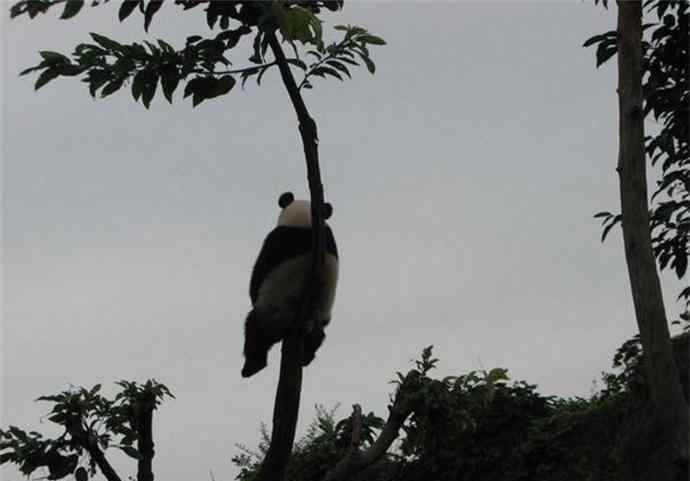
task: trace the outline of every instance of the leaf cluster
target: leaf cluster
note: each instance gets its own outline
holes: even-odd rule
[[[286,481],[321,481],[324,476],[344,455],[350,442],[352,431],[352,421],[350,416],[340,420],[336,420],[337,406],[329,410],[320,405],[316,405],[316,418],[308,426],[304,437],[295,443],[287,470]],[[243,481],[251,481],[255,479],[270,444],[270,436],[265,425],[261,424],[261,440],[257,449],[252,450],[243,445],[237,445],[241,453],[232,457],[232,462],[241,469],[236,479]],[[364,447],[370,446],[374,442],[376,434],[384,425],[384,420],[371,412],[361,418],[361,440]]]
[[[371,74],[375,73],[375,65],[371,58],[368,46],[373,45],[378,46],[385,45],[385,41],[379,37],[371,34],[365,29],[356,26],[346,25],[339,25],[334,28],[345,33],[342,40],[324,47],[308,51],[307,55],[312,56],[315,60],[307,66],[303,64],[297,66],[303,69],[304,75],[299,87],[309,89],[314,88],[310,80],[316,77],[325,78],[329,76],[343,81],[345,76],[351,78],[350,67],[359,65],[358,60],[362,61]]]
[[[141,456],[135,444],[140,438],[138,423],[140,413],[155,410],[166,397],[174,397],[165,385],[150,380],[142,384],[126,381],[116,383],[121,389],[112,400],[100,394],[101,385],[97,384],[90,389],[81,387],[67,390],[55,395],[41,396],[36,400],[52,403],[52,408],[47,415],[47,420],[65,428],[61,435],[52,439],[47,439],[37,432],[26,432],[14,426],[5,431],[0,430],[0,464],[9,463],[17,464],[21,472],[28,476],[41,467],[47,468],[49,472],[48,479],[61,479],[73,473],[83,476],[87,474],[86,468],[77,464],[86,462],[91,476],[96,473],[96,461],[92,455],[114,446],[137,460]]]
[[[324,9],[335,11],[342,8],[343,0],[275,1],[269,2],[218,0],[175,0],[175,5],[187,11],[204,5],[206,14],[206,22],[211,30],[219,28],[220,32],[208,37],[197,35],[189,36],[183,48],[175,48],[163,40],[137,42],[126,44],[96,33],[91,33],[92,42],[79,44],[71,55],[50,51],[41,51],[42,62],[22,71],[21,75],[40,72],[35,84],[36,90],[59,77],[81,77],[93,97],[105,98],[129,84],[133,99],[148,108],[159,90],[170,103],[179,84],[185,84],[183,97],[192,99],[192,106],[228,94],[240,79],[243,87],[248,79],[255,78],[258,84],[269,69],[276,66],[276,61],[267,59],[268,35],[278,29],[293,48],[296,57],[287,59],[289,64],[303,71],[305,77],[299,87],[312,88],[309,78],[330,76],[343,80],[343,76],[351,77],[350,67],[360,65],[355,58],[360,59],[371,73],[376,69],[367,47],[386,44],[383,40],[356,26],[336,26],[344,35],[343,40],[324,46],[322,21],[317,15]],[[147,31],[163,4],[161,0],[127,0],[119,4],[118,18],[122,22],[138,11],[144,16],[144,27]],[[11,11],[13,18],[26,13],[32,18],[58,4],[62,0],[24,0],[13,5]],[[236,68],[231,60],[231,53],[245,36],[252,37],[253,53],[248,60],[250,64]],[[70,0],[65,3],[65,12],[61,18],[73,18],[82,8],[84,3]],[[308,64],[299,57],[298,44],[313,47],[304,55],[312,55],[316,60]]]
[[[15,426],[10,426],[7,430],[0,430],[0,464],[13,463],[17,465],[21,473],[27,476],[31,475],[36,469],[43,468],[48,470],[47,479],[51,480],[60,479],[72,473],[76,470],[79,458],[84,450],[80,447],[75,445],[63,437],[55,439],[45,439],[40,433],[33,431],[27,432]]]
[[[75,16],[80,12],[87,2],[84,0],[22,0],[13,4],[10,10],[10,16],[13,18],[25,15],[32,19],[41,14],[45,14],[54,7],[64,4],[60,18],[64,20],[69,19]],[[90,5],[94,7],[108,2],[110,0],[90,0]]]

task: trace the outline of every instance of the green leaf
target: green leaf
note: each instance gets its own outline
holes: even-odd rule
[[[386,45],[386,41],[381,38],[370,34],[365,34],[367,35],[362,35],[357,39],[360,41],[364,43],[375,45]]]
[[[582,47],[588,47],[604,39],[605,35],[603,34],[599,34],[601,35],[596,35],[588,39],[583,43]]]
[[[66,416],[63,412],[56,414],[48,418],[48,420],[57,424],[62,424],[66,420]]]
[[[32,67],[26,69],[21,71],[19,75],[22,76],[35,71],[38,70],[45,68],[47,66],[43,63],[40,64],[40,65]]]
[[[57,52],[47,51],[40,51],[39,53],[44,60],[46,65],[51,65],[59,63],[68,63],[70,62],[69,58],[64,55]]]
[[[54,66],[58,71],[60,76],[74,76],[78,75],[83,72],[83,68],[77,65],[67,64],[59,64]]]
[[[593,216],[595,218],[604,218],[611,217],[612,215],[611,213],[606,211],[603,211],[598,213]]]
[[[328,67],[324,66],[321,66],[317,68],[311,73],[317,74],[315,75],[324,74],[329,75],[337,78],[342,81],[343,77],[333,68]]]
[[[153,17],[162,5],[162,0],[150,0],[145,11],[145,18],[144,27],[146,32],[147,32]]]
[[[142,94],[142,101],[145,107],[148,109],[152,100],[155,95],[155,92],[157,88],[159,75],[154,72],[149,82],[146,83],[144,90]]]
[[[354,66],[359,66],[359,63],[356,61],[346,57],[340,57],[339,56],[338,61],[347,63]]]
[[[112,78],[109,71],[101,69],[94,69],[89,72],[88,77],[84,81],[89,83],[89,89],[90,93],[94,98],[96,95],[96,91]]]
[[[106,50],[114,52],[121,52],[123,48],[121,44],[102,35],[95,33],[90,33],[90,35],[93,39],[97,43]]]
[[[167,65],[162,69],[161,78],[161,83],[164,95],[168,101],[172,104],[172,96],[179,83],[180,78],[179,73],[176,66],[172,65]]]
[[[49,68],[43,71],[37,80],[34,86],[35,90],[38,90],[50,81],[58,77],[59,73],[57,69],[53,68]]]
[[[118,17],[121,22],[127,18],[136,8],[140,4],[140,0],[124,0],[121,5],[118,13]]]
[[[195,77],[189,81],[185,87],[184,93],[183,94],[183,98],[186,98],[194,93],[200,84],[200,83],[203,79],[203,77]]]
[[[617,44],[614,42],[601,42],[597,48],[596,55],[596,64],[597,68],[607,61],[617,53]]]
[[[103,98],[108,96],[120,89],[124,82],[124,78],[120,78],[113,80],[105,85],[101,91],[101,97]]]
[[[132,95],[135,101],[138,101],[145,88],[147,71],[141,70],[134,76],[131,89]]]
[[[612,222],[607,225],[604,228],[602,232],[601,240],[602,244],[605,240],[610,231],[617,223],[618,222]]]
[[[217,83],[215,89],[214,96],[218,96],[226,94],[234,87],[236,81],[231,75],[227,75],[217,79]]]
[[[361,58],[365,64],[368,70],[371,74],[374,74],[376,68],[374,62],[367,56],[358,52]]]
[[[310,9],[295,5],[289,7],[281,2],[272,2],[272,11],[276,18],[281,32],[285,39],[292,41],[299,41],[305,44],[309,43],[315,45],[319,50],[323,50],[322,27],[322,22]]]
[[[326,62],[326,64],[331,66],[347,75],[350,78],[352,78],[348,68],[344,65],[338,61],[334,60],[330,60]]]
[[[12,452],[6,452],[8,453],[1,454],[0,457],[0,465],[4,464],[8,462],[13,462],[18,459],[16,453]]]
[[[173,47],[162,39],[158,39],[157,41],[162,50],[167,53],[174,53],[175,51]]]
[[[259,85],[261,84],[261,80],[266,71],[268,71],[270,67],[266,66],[267,67],[263,67],[259,73],[256,80],[258,86]]]
[[[60,18],[63,19],[67,19],[71,18],[76,15],[77,15],[84,5],[84,0],[66,0],[65,7],[62,14]]]
[[[119,448],[129,456],[135,459],[141,459],[141,456],[138,450],[130,446],[123,446]]]

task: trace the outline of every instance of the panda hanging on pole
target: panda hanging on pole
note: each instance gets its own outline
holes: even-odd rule
[[[249,313],[245,322],[244,365],[242,369],[242,377],[250,377],[267,366],[267,353],[273,345],[285,338],[296,316],[311,269],[312,259],[312,230],[310,201],[296,200],[290,191],[280,195],[278,203],[281,209],[276,227],[267,235],[253,269],[250,284],[250,296],[253,308]],[[338,253],[336,243],[330,226],[324,222],[325,258],[319,281],[318,297],[315,302],[315,317],[313,326],[305,336],[302,365],[307,366],[314,358],[316,352],[325,339],[324,329],[330,321],[338,277]],[[324,218],[328,219],[332,213],[331,204],[325,204]]]

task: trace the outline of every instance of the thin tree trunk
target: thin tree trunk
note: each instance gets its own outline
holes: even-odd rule
[[[324,224],[323,211],[324,197],[319,166],[317,128],[304,103],[281,46],[273,31],[267,31],[266,35],[297,116],[304,150],[310,192],[314,254],[310,274],[299,310],[292,329],[282,342],[280,376],[274,406],[271,442],[265,459],[259,471],[258,479],[262,481],[282,481],[285,473],[294,441],[299,409],[303,369],[301,362],[303,356],[305,331],[312,327],[309,322],[313,317],[314,300],[318,294],[320,273],[325,255],[323,228]]]
[[[155,398],[150,395],[137,400],[135,415],[136,429],[138,433],[138,450],[141,456],[138,461],[137,477],[137,481],[154,481],[154,474],[152,468],[152,463],[155,453],[152,429],[153,425],[153,412],[155,408]]]
[[[618,168],[620,184],[623,233],[626,259],[637,321],[644,353],[646,377],[658,420],[677,449],[676,455],[684,459],[688,458],[688,408],[683,395],[674,358],[660,284],[651,243],[644,143],[642,80],[642,6],[640,0],[618,0],[618,39],[619,151]]]

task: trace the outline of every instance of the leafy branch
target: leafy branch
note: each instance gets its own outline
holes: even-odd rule
[[[92,43],[80,43],[70,56],[54,51],[40,51],[41,62],[22,71],[20,75],[40,72],[35,84],[36,91],[56,78],[81,76],[93,97],[107,97],[120,89],[126,84],[130,84],[133,98],[149,108],[159,86],[168,102],[172,103],[173,95],[181,82],[186,82],[184,98],[191,97],[193,106],[198,106],[203,101],[225,95],[231,91],[239,78],[243,87],[248,79],[255,77],[259,86],[265,73],[278,62],[266,60],[268,45],[268,30],[243,24],[230,30],[227,19],[244,15],[248,5],[236,11],[211,1],[207,9],[209,26],[213,26],[219,17],[225,29],[210,39],[195,35],[188,37],[184,48],[177,50],[163,40],[137,42],[124,44],[100,34],[91,33]],[[298,6],[288,7],[283,2],[273,2],[271,12],[281,12],[277,18],[285,41],[291,45],[295,53],[295,58],[286,58],[287,63],[304,71],[304,78],[298,88],[313,88],[309,78],[331,76],[343,80],[343,74],[352,77],[347,65],[359,65],[355,58],[359,56],[371,73],[376,70],[366,45],[385,45],[383,40],[356,26],[335,26],[336,30],[344,31],[344,40],[324,48],[319,19],[309,10]],[[241,39],[254,32],[253,55],[249,57],[251,65],[240,68],[231,68],[228,52],[237,46]],[[124,20],[138,7],[144,10],[148,23],[161,5],[136,1],[123,2],[119,12],[120,20]],[[13,13],[45,11],[56,3],[41,1],[37,4],[20,2],[13,7]],[[317,61],[308,66],[299,57],[295,41],[307,43],[317,47],[306,54],[316,56]],[[198,4],[183,0],[185,8],[192,8]],[[264,15],[256,21],[269,22]]]
[[[323,48],[308,51],[307,55],[315,56],[316,61],[305,68],[304,78],[299,85],[300,89],[305,88],[309,89],[314,88],[308,78],[315,76],[324,78],[328,76],[334,77],[340,80],[344,80],[342,73],[351,79],[351,74],[346,64],[353,66],[360,65],[355,59],[357,55],[365,64],[370,73],[375,73],[375,65],[371,59],[367,45],[385,45],[385,41],[379,37],[372,35],[365,29],[357,26],[345,25],[339,25],[334,27],[337,30],[345,32],[343,40]]]

